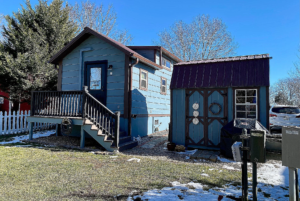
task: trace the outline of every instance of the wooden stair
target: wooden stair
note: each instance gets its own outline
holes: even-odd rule
[[[107,136],[109,135],[107,135],[92,122],[88,119],[85,120],[85,124],[83,127],[84,131],[85,131],[92,137],[103,147],[108,151],[113,151],[115,150],[124,151],[124,150],[132,148],[138,145],[138,142],[134,141],[132,141],[130,136],[128,136],[126,132],[122,131],[120,131],[119,136],[119,144],[118,149],[113,142],[114,141]]]

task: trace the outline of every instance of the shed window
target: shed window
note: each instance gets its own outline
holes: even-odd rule
[[[148,72],[144,70],[141,70],[140,68],[140,89],[145,90],[147,90],[148,86]]]
[[[257,119],[257,90],[255,89],[239,89],[235,90],[235,106],[236,118],[253,118]]]
[[[162,58],[162,65],[168,68],[171,68],[171,62],[168,60],[164,58]]]
[[[161,80],[161,94],[162,94],[166,95],[167,91],[166,93],[167,89],[167,79],[162,77]]]

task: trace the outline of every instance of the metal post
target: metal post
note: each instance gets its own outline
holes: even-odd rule
[[[291,167],[289,167],[289,201],[296,201],[296,192],[295,183],[296,185],[295,176],[295,168]]]
[[[29,128],[29,140],[32,140],[33,138],[33,122],[29,122],[29,126],[28,124]]]
[[[82,150],[85,146],[85,132],[83,128],[83,126],[81,126],[81,134],[80,143],[80,147]]]
[[[296,200],[299,201],[299,190],[298,175],[298,170],[296,167],[295,172],[296,186]]]
[[[243,201],[247,201],[248,199],[248,183],[247,166],[247,150],[244,149],[243,152],[243,166],[242,170],[243,186]],[[243,139],[242,142],[243,140],[243,147],[246,147],[247,145],[246,140]]]
[[[257,163],[255,162],[252,163],[252,169],[253,177],[252,181],[253,180],[252,188],[253,192],[253,201],[257,201]]]
[[[114,133],[114,143],[117,149],[119,146],[119,128],[120,124],[119,126],[120,122],[120,112],[118,111],[114,114],[116,114],[115,124]]]

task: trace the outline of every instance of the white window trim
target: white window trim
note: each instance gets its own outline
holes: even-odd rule
[[[160,89],[161,94],[166,95],[167,95],[167,79],[163,77],[161,77],[161,85],[160,84],[161,91]],[[165,92],[162,91],[162,87],[165,86]],[[165,81],[165,85],[162,84],[163,82],[164,79]]]
[[[251,105],[255,105],[256,107],[256,118],[254,119],[258,119],[258,96],[257,89],[249,88],[248,89],[235,89],[235,101],[234,99],[235,104],[235,116],[237,119],[237,108],[236,106],[239,105],[246,105],[244,106]],[[246,101],[247,97],[247,93],[246,92],[245,95],[245,103],[238,103],[236,102],[237,98],[237,90],[245,90],[245,93],[246,91],[247,90],[255,90],[256,92],[256,103],[247,103]]]
[[[163,57],[162,58],[162,66],[164,66],[166,68],[171,69],[172,68],[172,64],[171,61]],[[169,62],[170,64],[170,68],[163,64],[164,63],[163,60],[165,60]]]
[[[144,90],[148,90],[148,72],[146,70],[140,69],[140,85],[139,83],[140,89]],[[142,84],[142,80],[145,80],[146,82],[146,87],[143,87]],[[146,79],[143,79],[142,77],[142,73],[145,73],[146,75]]]

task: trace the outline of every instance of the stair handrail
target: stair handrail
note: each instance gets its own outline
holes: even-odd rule
[[[102,103],[98,100],[92,95],[88,92],[88,88],[89,87],[85,86],[83,88],[83,107],[82,118],[84,119],[88,117],[86,111],[86,107],[87,103],[86,102],[87,98],[85,97],[87,96],[90,98],[98,104],[107,112],[114,118],[115,122],[114,129],[113,127],[114,132],[113,134],[108,130],[106,130],[113,140],[114,144],[118,149],[119,145],[119,135],[120,117],[120,111],[115,112],[115,113],[108,108]],[[90,118],[89,120],[91,120]]]

